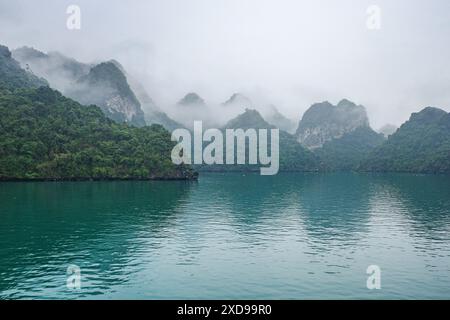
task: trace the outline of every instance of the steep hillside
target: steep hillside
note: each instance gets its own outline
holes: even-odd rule
[[[37,89],[17,89],[13,91],[4,88],[0,88],[0,143],[0,180],[19,180],[23,179],[38,180],[119,179],[191,179],[197,176],[188,166],[176,166],[172,164],[170,154],[174,144],[170,139],[170,134],[161,126],[137,128],[115,122],[105,117],[101,110],[94,106],[83,106],[76,102],[47,87],[41,87]]]
[[[385,140],[382,134],[378,134],[369,127],[360,127],[346,134],[340,138],[329,141],[324,144],[322,148],[316,149],[314,151],[322,161],[328,170],[339,170],[344,171],[357,169],[362,160],[366,159],[369,154],[377,147],[381,145]]]
[[[387,141],[378,148],[374,150],[362,164],[359,170],[387,172],[391,171],[404,172],[435,173],[450,173],[450,114],[438,108],[428,107],[417,113],[413,113],[408,121],[401,126],[395,133],[390,136]]]
[[[36,88],[42,86],[48,86],[48,83],[43,79],[36,76],[32,73],[21,68],[20,64],[13,58],[11,52],[7,47],[0,45],[0,86],[4,88],[12,89],[21,88]]]

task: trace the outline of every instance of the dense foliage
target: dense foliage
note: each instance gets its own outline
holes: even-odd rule
[[[440,109],[428,107],[418,113],[414,113],[409,120],[404,124],[393,134],[388,139],[385,143],[371,153],[365,162],[361,165],[360,169],[367,171],[389,171],[410,172],[433,173],[450,173],[450,114]]]
[[[365,159],[369,154],[372,151],[383,143],[385,139],[382,134],[378,134],[369,127],[360,127],[338,139],[334,139],[325,143],[322,148],[313,150],[322,161],[327,169],[344,171],[357,169],[361,161]]]
[[[20,64],[11,57],[11,53],[7,47],[0,45],[0,87],[11,89],[20,88],[24,88],[44,86],[49,84],[43,79],[37,77],[31,73],[27,72],[20,67]]]
[[[137,112],[130,123],[139,126],[144,125],[144,117],[138,100],[128,84],[125,74],[115,62],[98,64],[84,77],[80,78],[83,90],[77,92],[81,100],[96,101],[103,110],[95,106],[83,106],[49,88],[46,80],[37,77],[29,70],[22,69],[7,47],[0,46],[0,180],[25,179],[148,179],[196,178],[196,174],[187,166],[174,166],[169,155],[175,143],[170,141],[170,134],[161,125],[139,128],[117,123],[107,118],[104,113],[119,122],[125,122],[126,114],[114,111],[106,102],[112,100],[121,111],[132,107]],[[352,170],[439,173],[450,173],[450,115],[442,110],[428,107],[413,116],[386,140],[370,128],[364,108],[343,99],[336,107],[328,103],[316,104],[305,113],[296,136],[280,130],[280,171]],[[248,110],[232,120],[223,129],[271,129],[275,127],[265,121],[256,110]],[[212,165],[199,168],[210,171],[257,171],[262,165]],[[181,126],[162,112],[154,111],[147,120],[152,123],[161,123],[172,129]],[[204,102],[196,93],[185,96],[186,103]],[[299,143],[300,133],[310,141],[304,145],[314,147],[314,154]]]
[[[0,168],[0,179],[154,179],[191,178],[196,177],[191,169],[185,166],[176,166],[172,164],[170,154],[174,144],[170,140],[170,134],[162,127],[156,124],[150,127],[138,128],[116,123],[106,117],[97,106],[83,106],[76,102],[47,87],[41,87],[37,89],[18,89],[14,91],[0,88]]]

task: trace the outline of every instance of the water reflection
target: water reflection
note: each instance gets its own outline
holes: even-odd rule
[[[83,298],[96,297],[169,298],[365,298],[374,296],[365,289],[365,270],[370,263],[380,264],[388,280],[377,297],[448,297],[450,282],[450,211],[450,181],[444,176],[384,175],[358,174],[283,174],[267,177],[251,174],[228,173],[224,174],[203,174],[198,183],[172,182],[14,183],[0,183],[1,222],[0,227],[0,298]],[[83,290],[78,293],[69,292],[65,286],[67,266],[72,263],[80,265],[83,276]]]
[[[70,264],[78,264],[83,271],[85,288],[96,288],[92,291],[84,290],[85,294],[103,293],[106,278],[109,286],[127,281],[134,264],[138,263],[135,259],[138,252],[142,250],[142,239],[153,238],[153,247],[158,248],[160,239],[166,237],[165,229],[169,229],[178,213],[177,209],[187,196],[190,188],[189,183],[181,182],[160,183],[156,182],[82,182],[78,183],[18,183],[0,184],[0,203],[2,203],[1,223],[0,274],[0,291],[6,292],[11,299],[19,292],[22,297],[41,295],[43,290],[50,295],[64,287],[66,267]],[[36,291],[26,283],[30,280],[36,283]],[[23,296],[21,288],[27,288],[27,293]]]

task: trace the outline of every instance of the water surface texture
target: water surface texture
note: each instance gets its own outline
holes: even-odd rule
[[[110,298],[163,299],[307,299],[318,298],[357,299],[361,298],[380,299],[450,298],[450,177],[444,176],[395,174],[391,175],[350,174],[281,174],[271,177],[237,174],[202,174],[198,182],[78,182],[0,183],[0,298],[41,299]],[[381,267],[381,290],[368,290],[366,269],[370,264]],[[72,264],[79,266],[81,273],[81,289],[75,290],[67,288],[67,267]]]

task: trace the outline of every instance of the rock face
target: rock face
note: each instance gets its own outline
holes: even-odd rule
[[[322,147],[326,142],[340,137],[360,127],[369,127],[369,121],[365,109],[362,105],[357,105],[348,100],[344,99],[335,106],[327,102],[317,103],[311,106],[304,114],[300,122],[295,135],[301,144],[310,149],[314,149]]]
[[[129,123],[136,126],[144,126],[145,122],[144,115],[140,103],[131,89],[124,74],[117,66],[115,62],[105,62],[97,65],[90,69],[89,73],[77,80],[76,84],[73,89],[66,92],[68,96],[84,104],[94,104],[99,106],[107,116],[116,121]]]
[[[148,125],[157,124],[162,126],[169,131],[172,131],[178,128],[182,128],[183,126],[169,117],[166,113],[159,108],[159,107],[150,96],[147,91],[142,84],[131,75],[127,73],[125,69],[119,62],[115,60],[111,60],[112,63],[115,64],[126,77],[131,90],[135,95],[137,99],[140,103],[141,108],[145,114],[145,123]]]
[[[116,121],[121,122],[125,122],[137,126],[144,126],[145,122],[144,115],[140,103],[131,89],[127,80],[124,69],[118,62],[113,60],[95,65],[85,64],[63,55],[57,52],[43,53],[33,48],[23,47],[18,49],[14,50],[13,55],[21,64],[23,68],[43,77],[49,81],[50,86],[60,91],[65,95],[85,105],[95,104],[99,106],[107,116]]]

